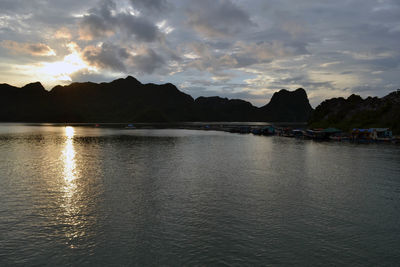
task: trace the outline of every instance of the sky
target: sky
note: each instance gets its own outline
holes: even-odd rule
[[[182,91],[193,96],[216,96],[244,99],[257,106],[266,105],[273,93],[283,88],[293,90],[301,87],[306,90],[313,107],[328,98],[358,94],[362,96],[383,96],[399,88],[400,66],[400,1],[396,0],[246,0],[67,0],[0,0],[0,82],[20,86],[32,82],[40,81],[48,90],[58,84],[69,84],[73,82],[107,82],[130,75],[145,83],[173,83]]]

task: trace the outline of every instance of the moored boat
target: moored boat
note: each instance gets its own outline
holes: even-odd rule
[[[136,129],[136,127],[132,124],[127,124],[129,125],[125,126],[125,129]]]

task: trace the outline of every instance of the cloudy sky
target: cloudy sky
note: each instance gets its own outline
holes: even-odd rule
[[[120,0],[0,0],[0,83],[8,83],[19,86],[38,80],[49,90],[56,84],[87,81],[101,82],[131,75],[143,82],[165,83],[172,82],[181,90],[195,97],[216,95],[247,100],[258,106],[266,104],[273,93],[282,88],[291,90],[301,87],[305,88],[314,107],[324,99],[336,96],[347,96],[353,93],[382,96],[400,87],[400,0],[341,0],[335,1],[303,0]]]

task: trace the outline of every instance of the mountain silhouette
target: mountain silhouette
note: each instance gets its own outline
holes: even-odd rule
[[[274,93],[272,97],[270,102],[266,105],[260,108],[263,117],[267,118],[273,122],[279,121],[284,122],[303,122],[308,120],[313,110],[309,102],[306,92],[302,87],[292,92],[283,89],[278,92]]]
[[[364,99],[361,96],[353,94],[346,99],[342,97],[329,99],[322,102],[314,111],[309,121],[310,127],[335,127],[344,130],[350,130],[353,128],[388,127],[396,133],[400,133],[400,89],[381,98],[375,97],[368,97]]]
[[[7,122],[172,122],[195,121],[262,121],[275,122],[279,121],[292,122],[304,122],[308,120],[312,110],[304,89],[298,89],[292,92],[282,90],[274,94],[270,102],[261,108],[256,107],[246,101],[238,99],[230,99],[218,97],[200,97],[195,100],[189,95],[180,91],[171,83],[159,85],[155,84],[143,84],[133,77],[129,76],[124,79],[118,79],[108,83],[74,83],[64,86],[59,85],[47,92],[39,82],[29,84],[21,88],[16,87],[5,84],[0,84],[0,96],[2,101],[0,108],[0,121]]]

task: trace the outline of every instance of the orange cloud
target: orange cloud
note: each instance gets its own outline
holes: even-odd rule
[[[69,29],[65,27],[63,27],[58,30],[57,30],[55,34],[55,38],[60,39],[71,39],[72,37],[72,35]]]
[[[48,46],[48,45],[41,43],[20,43],[13,41],[9,40],[5,40],[5,41],[0,42],[0,45],[7,49],[8,49],[16,53],[28,54],[34,56],[52,56],[56,55],[55,51]]]

